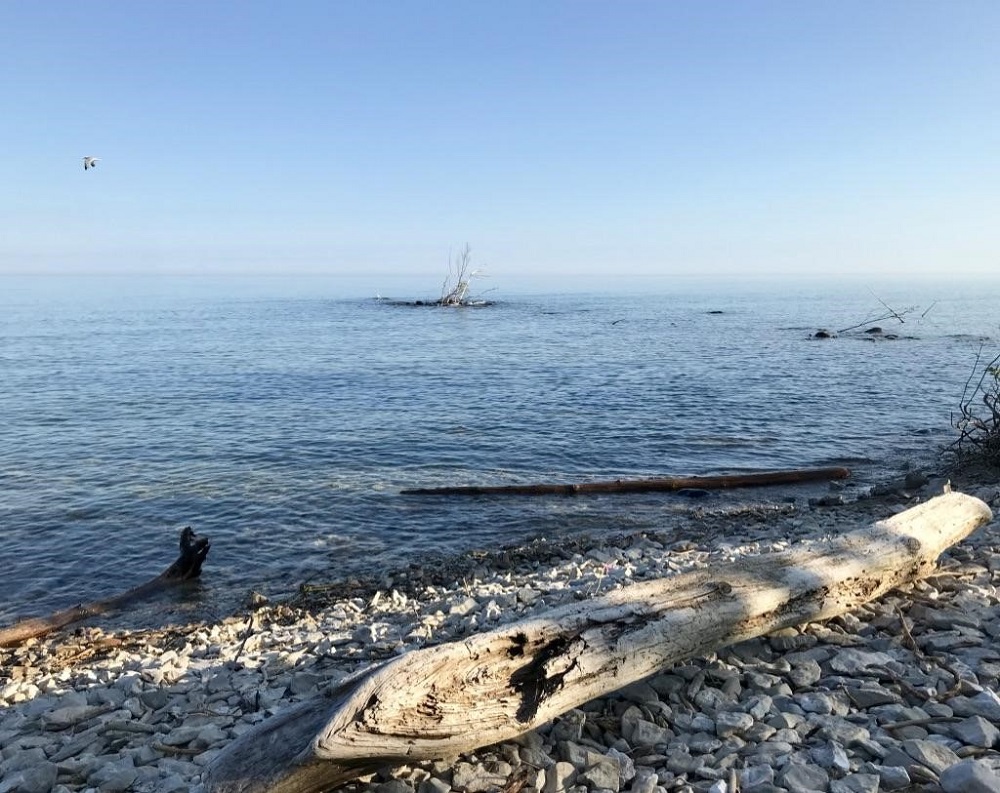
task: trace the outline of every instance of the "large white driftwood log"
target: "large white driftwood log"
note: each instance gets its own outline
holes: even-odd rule
[[[213,793],[319,793],[389,763],[448,757],[515,737],[579,705],[651,675],[674,662],[782,628],[839,615],[933,571],[940,553],[992,519],[990,508],[980,500],[960,493],[947,493],[890,518],[831,539],[803,543],[785,552],[761,555],[653,581],[636,584],[589,601],[574,604],[456,642],[410,652],[268,720],[230,745],[212,764],[205,775],[205,789]]]

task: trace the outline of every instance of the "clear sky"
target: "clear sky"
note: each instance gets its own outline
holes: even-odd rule
[[[0,272],[150,272],[371,274],[384,289],[396,275],[442,278],[449,254],[467,242],[497,287],[540,277],[555,279],[790,275],[995,277],[1000,268],[1000,3],[995,0],[777,2],[690,0],[626,2],[580,0],[275,2],[10,0],[1,4],[0,137],[5,157],[0,184]],[[96,169],[84,172],[83,155],[101,157]]]

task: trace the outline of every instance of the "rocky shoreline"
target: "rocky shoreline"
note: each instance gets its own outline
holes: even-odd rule
[[[940,492],[942,482],[915,475],[854,500],[834,490],[826,498],[718,506],[665,515],[662,532],[534,543],[400,570],[377,581],[306,587],[293,599],[277,604],[260,600],[245,614],[218,622],[154,631],[105,632],[91,627],[0,652],[0,793],[65,791],[185,791],[198,789],[203,770],[226,745],[282,708],[379,661],[416,648],[455,639],[632,583],[747,555],[784,550],[797,540],[831,535],[889,516]],[[429,764],[387,768],[345,788],[386,793],[636,791],[875,793],[884,790],[1000,792],[1000,522],[996,519],[943,557],[940,573],[844,617],[779,632],[675,665],[654,677],[586,705],[515,741]],[[1000,510],[1000,485],[981,475],[954,485]]]

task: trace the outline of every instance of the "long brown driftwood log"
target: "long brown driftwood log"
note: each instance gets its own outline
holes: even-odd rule
[[[55,631],[75,622],[122,608],[134,601],[181,582],[198,577],[210,547],[209,538],[196,536],[191,527],[182,530],[180,537],[180,556],[161,574],[139,586],[113,597],[85,604],[80,604],[52,614],[47,617],[26,619],[6,628],[0,628],[0,647],[8,647]]]
[[[212,793],[314,793],[341,784],[389,762],[449,757],[515,737],[583,703],[655,673],[671,663],[779,629],[841,614],[934,570],[939,554],[993,517],[983,501],[958,493],[948,493],[873,525],[821,541],[805,542],[785,552],[766,554],[650,582],[638,583],[593,600],[574,604],[459,641],[409,653],[277,715],[240,737],[217,757],[206,772],[206,790]]]
[[[618,493],[660,491],[676,491],[686,489],[721,489],[758,486],[768,486],[840,479],[850,477],[850,470],[843,467],[825,467],[827,468],[802,469],[708,476],[669,477],[562,484],[535,484],[492,486],[464,486],[406,489],[400,492],[405,495],[569,495],[595,493]]]

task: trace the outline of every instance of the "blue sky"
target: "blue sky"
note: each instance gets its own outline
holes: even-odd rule
[[[450,252],[467,243],[498,286],[539,279],[582,281],[691,277],[996,277],[1000,267],[1000,3],[987,2],[695,2],[266,2],[24,2],[2,3],[0,142],[6,154],[0,193],[0,272],[307,273],[376,277],[383,288],[397,277],[441,279]],[[82,155],[101,156],[97,169],[84,173]]]

